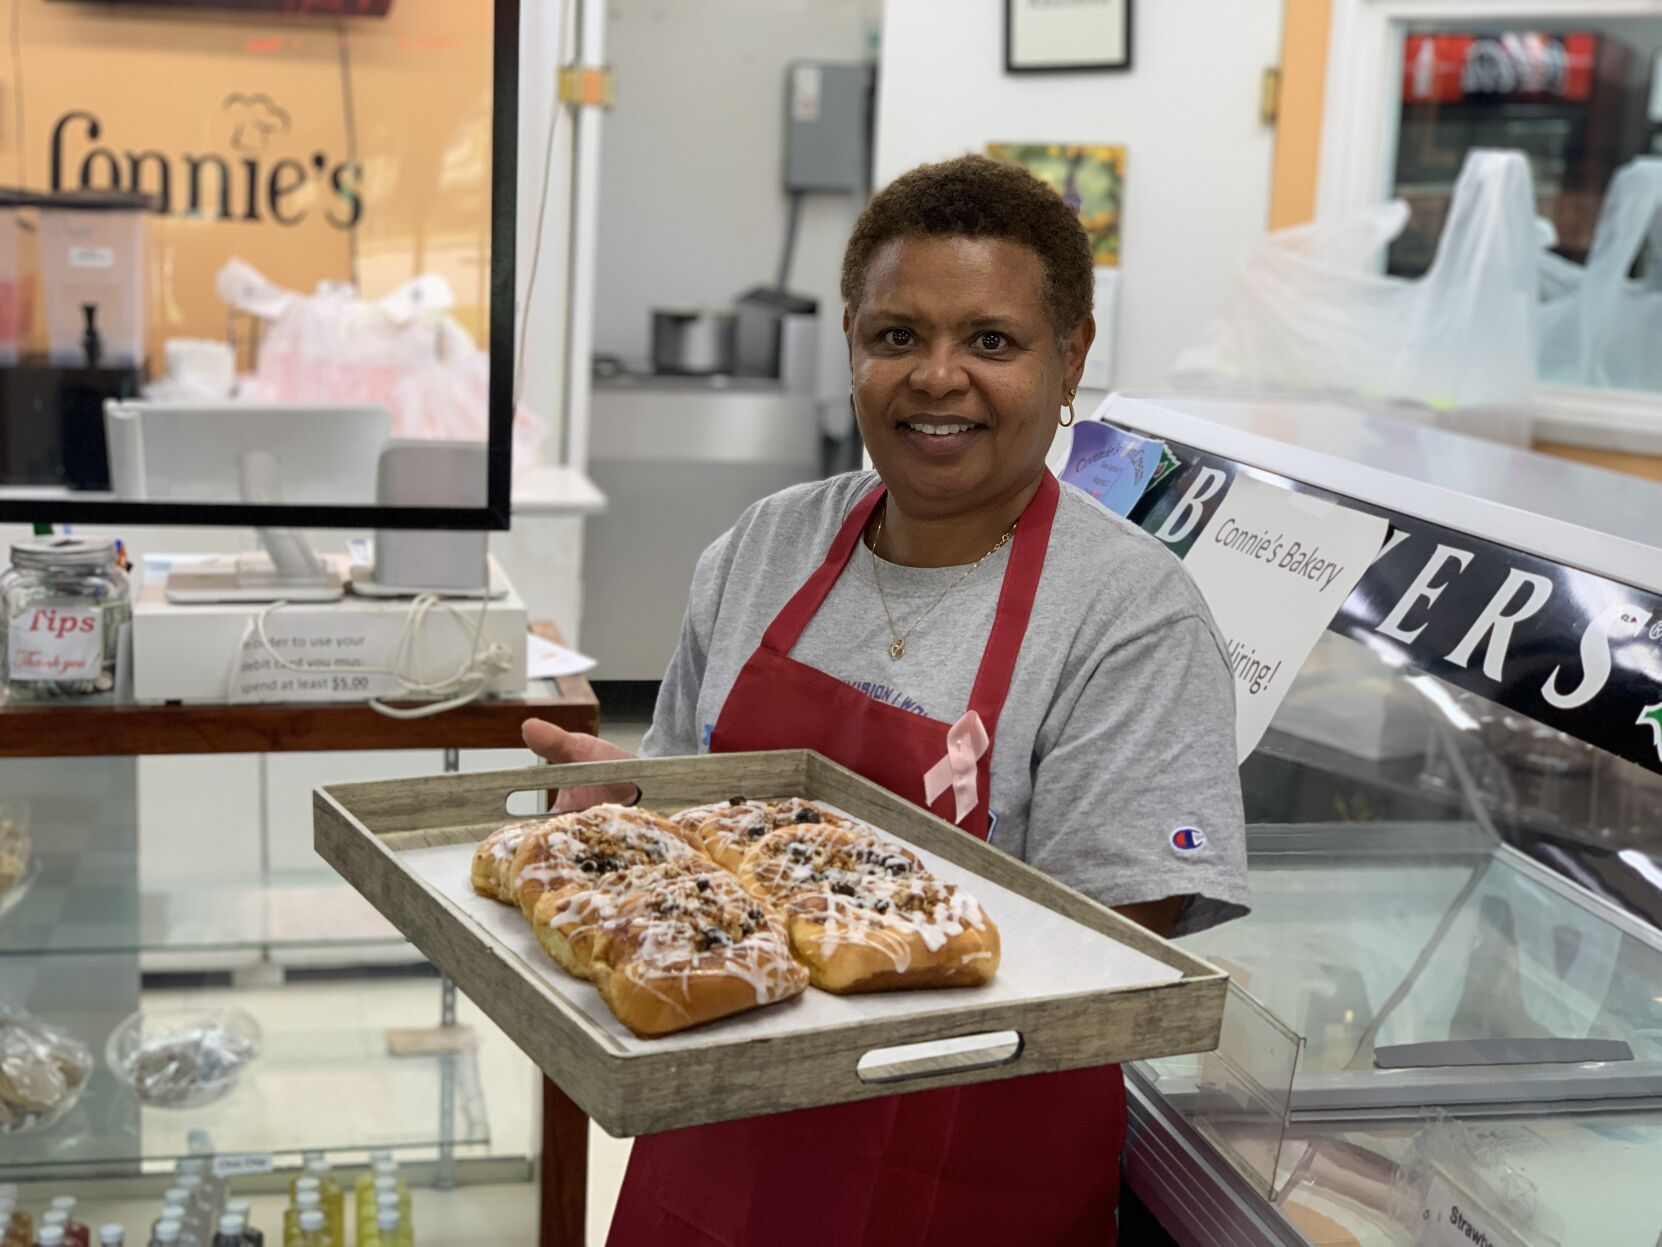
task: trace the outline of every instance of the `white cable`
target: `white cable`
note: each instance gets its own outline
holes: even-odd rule
[[[394,707],[373,696],[366,701],[373,710],[392,718],[406,720],[428,717],[468,704],[480,696],[491,679],[510,670],[513,656],[507,647],[494,642],[482,646],[490,599],[487,592],[482,598],[474,623],[468,657],[449,675],[439,680],[419,680],[407,672],[413,664],[415,643],[434,608],[441,608],[465,627],[461,614],[449,601],[435,594],[422,594],[413,600],[387,666],[312,665],[296,662],[277,653],[266,631],[269,618],[290,603],[284,600],[269,604],[254,617],[254,634],[273,662],[288,670],[312,674],[386,675],[396,681],[405,695],[435,697],[441,700],[415,707]]]

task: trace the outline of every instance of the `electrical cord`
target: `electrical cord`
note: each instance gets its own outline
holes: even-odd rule
[[[512,651],[497,642],[483,643],[490,597],[483,596],[473,624],[469,656],[449,675],[437,680],[420,680],[408,673],[413,663],[415,642],[435,609],[441,609],[465,628],[468,624],[450,601],[434,594],[422,594],[413,600],[387,666],[312,665],[296,662],[277,653],[266,630],[270,618],[290,603],[281,600],[264,607],[253,620],[253,633],[274,663],[288,670],[309,674],[387,675],[396,681],[405,696],[435,697],[441,700],[413,707],[395,707],[375,697],[367,698],[368,707],[389,718],[411,720],[429,717],[476,701],[491,679],[512,669]]]

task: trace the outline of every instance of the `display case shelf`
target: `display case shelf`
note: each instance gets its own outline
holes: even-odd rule
[[[238,880],[188,880],[151,884],[137,891],[88,887],[74,877],[77,863],[67,854],[41,853],[42,870],[28,892],[0,922],[0,958],[109,953],[280,952],[284,950],[329,949],[339,952],[379,950],[407,945],[407,941],[366,902],[343,882],[314,874]]]
[[[188,1109],[146,1108],[100,1064],[85,1095],[61,1121],[43,1131],[0,1137],[0,1171],[23,1181],[47,1177],[118,1177],[155,1170],[192,1153],[298,1155],[303,1152],[356,1153],[377,1149],[484,1149],[490,1138],[478,1063],[473,1051],[391,1057],[385,1030],[267,1032],[262,1051],[232,1092],[214,1103]]]

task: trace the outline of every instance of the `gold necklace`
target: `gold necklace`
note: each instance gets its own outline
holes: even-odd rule
[[[958,587],[988,559],[1011,540],[1016,528],[1015,522],[982,557],[970,566],[937,597],[912,623],[904,632],[897,631],[883,592],[878,567],[877,545],[880,541],[886,510],[886,503],[880,515],[871,548],[873,578],[893,641],[887,649],[892,660],[899,661],[904,655],[907,641],[912,633],[935,608],[954,590]]]

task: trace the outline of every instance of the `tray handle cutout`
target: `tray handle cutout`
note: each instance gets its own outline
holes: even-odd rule
[[[933,1040],[873,1049],[865,1053],[857,1063],[856,1072],[861,1081],[870,1084],[884,1084],[937,1075],[989,1068],[1012,1063],[1020,1059],[1025,1041],[1018,1030],[979,1033],[945,1040]]]
[[[510,792],[504,797],[504,810],[509,817],[522,819],[552,816],[556,811],[555,806],[560,789],[554,787],[518,789]],[[634,805],[640,802],[641,792],[638,786],[633,788],[633,794],[624,804]]]

